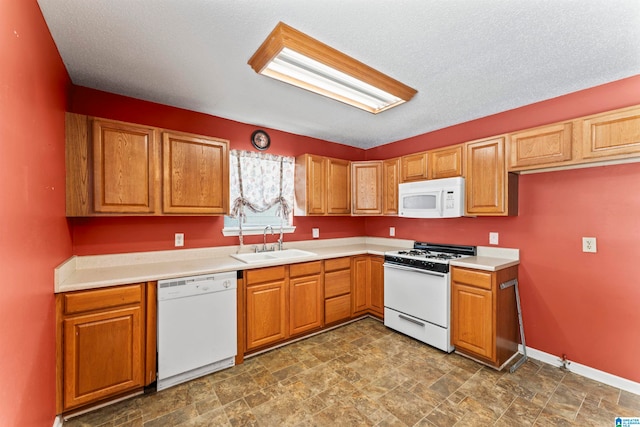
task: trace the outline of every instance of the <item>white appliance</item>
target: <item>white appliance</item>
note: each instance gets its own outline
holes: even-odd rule
[[[454,351],[450,337],[450,319],[451,287],[448,261],[476,255],[476,246],[445,245],[430,243],[414,242],[414,249],[385,252],[384,273],[384,325],[446,352]]]
[[[401,183],[399,185],[399,217],[422,218],[445,218],[460,217],[464,215],[465,186],[465,182],[463,177],[448,178]]]
[[[212,274],[158,281],[158,322],[157,329],[158,363],[157,390],[162,390],[172,386],[234,365],[237,351],[236,293],[237,285],[237,273],[233,271],[216,274]]]

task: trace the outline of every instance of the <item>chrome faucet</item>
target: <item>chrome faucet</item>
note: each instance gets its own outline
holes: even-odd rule
[[[263,237],[263,246],[262,251],[266,251],[268,250],[266,244],[266,238],[267,230],[270,229],[271,231],[271,235],[275,234],[274,233],[273,228],[271,225],[267,225],[264,230]],[[273,251],[273,248],[272,249]]]

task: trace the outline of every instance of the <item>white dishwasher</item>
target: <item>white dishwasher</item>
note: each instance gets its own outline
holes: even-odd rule
[[[211,274],[158,281],[157,301],[158,323],[157,328],[158,364],[157,391],[162,390],[177,384],[229,367],[234,365],[237,351],[236,292],[238,274],[234,271],[215,274]]]

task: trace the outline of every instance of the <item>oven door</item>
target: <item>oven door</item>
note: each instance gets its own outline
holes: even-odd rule
[[[422,270],[406,266],[384,263],[384,301],[385,307],[417,318],[444,328],[448,328],[450,321],[450,303],[449,274]]]

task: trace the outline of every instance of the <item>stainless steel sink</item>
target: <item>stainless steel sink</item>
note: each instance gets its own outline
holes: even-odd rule
[[[275,251],[252,253],[230,254],[230,256],[248,264],[253,263],[282,260],[291,260],[308,257],[317,255],[314,253],[298,249],[285,249],[280,251]]]

